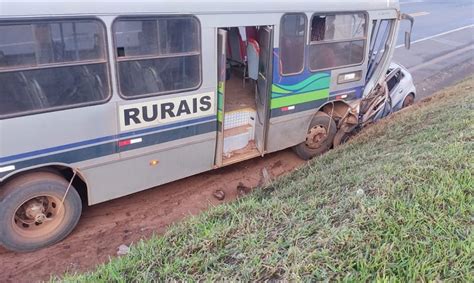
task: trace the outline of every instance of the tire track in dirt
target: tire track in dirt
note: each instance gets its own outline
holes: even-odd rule
[[[261,158],[257,158],[227,167],[207,172],[129,196],[91,207],[85,208],[81,219],[77,227],[72,234],[59,244],[33,253],[23,254],[10,252],[0,247],[0,264],[3,272],[0,272],[0,282],[27,282],[47,280],[53,275],[60,275],[66,272],[81,272],[92,270],[99,264],[107,262],[110,258],[116,256],[117,248],[123,244],[127,245],[149,237],[154,234],[162,234],[168,226],[190,215],[195,215],[211,206],[235,200],[238,196],[237,188],[240,182],[247,187],[256,187],[263,181],[262,171],[265,167],[270,175],[274,178],[289,172],[305,163],[290,150],[286,150]],[[224,201],[219,201],[212,196],[216,190],[223,190],[226,196]]]

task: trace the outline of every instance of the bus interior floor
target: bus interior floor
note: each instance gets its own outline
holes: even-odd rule
[[[247,80],[244,87],[242,76],[237,74],[232,73],[231,79],[226,81],[225,98],[225,112],[230,112],[238,110],[247,108],[256,109],[255,92],[255,82],[251,80]]]

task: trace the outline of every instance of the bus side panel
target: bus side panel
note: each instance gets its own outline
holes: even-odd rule
[[[312,110],[303,112],[298,115],[292,115],[279,117],[271,119],[269,125],[269,129],[267,137],[267,153],[274,152],[288,148],[296,145],[304,141],[306,137],[307,131],[303,130],[308,128],[312,118],[316,111],[317,110]]]
[[[195,90],[128,100],[122,100],[117,103],[116,113],[118,118],[118,150],[121,154],[119,162],[85,170],[84,173],[88,182],[89,198],[90,205],[110,200],[203,172],[214,168],[217,128],[217,107],[216,88],[217,84],[216,41],[215,29],[202,24],[201,30],[202,84]],[[171,111],[167,112],[163,110],[164,104]],[[134,118],[130,118],[133,113]]]
[[[331,80],[331,71],[324,71],[312,73],[306,67],[302,73],[294,75],[284,76],[280,75],[280,69],[279,48],[275,48],[273,54],[274,54],[273,75],[273,82],[271,90],[270,115],[269,126],[267,140],[266,152],[272,152],[284,149],[298,144],[305,140],[309,125],[313,116],[319,108],[327,102],[330,94]]]
[[[190,140],[188,139],[187,145],[178,145],[174,142],[171,148],[165,150],[128,159],[102,166],[84,170],[83,172],[88,182],[89,205],[92,205],[148,189],[154,186],[160,185],[203,172],[213,169],[215,146],[215,132],[195,137]]]
[[[119,159],[115,138],[117,129],[116,114],[114,102],[100,105],[45,113],[8,119],[0,121],[0,168],[13,168],[12,171],[1,170],[0,178],[11,176],[17,172],[45,166],[62,164],[75,167],[76,163],[80,163],[84,166],[94,166],[114,161]]]

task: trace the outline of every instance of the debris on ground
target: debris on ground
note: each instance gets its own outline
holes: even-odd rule
[[[220,201],[224,200],[225,198],[225,192],[221,190],[216,190],[213,194],[214,197]]]
[[[130,248],[128,246],[121,244],[118,248],[117,255],[120,256],[126,255],[130,252]]]
[[[251,192],[251,188],[250,188],[246,186],[241,182],[240,181],[237,187],[237,191],[239,196],[244,196]]]
[[[269,185],[271,182],[271,177],[266,167],[265,166],[262,170],[262,177],[263,177],[262,181],[263,181],[262,185],[265,186]]]

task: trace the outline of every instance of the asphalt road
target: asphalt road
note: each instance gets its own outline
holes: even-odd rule
[[[398,42],[399,45],[395,53],[394,60],[408,68],[413,75],[418,93],[418,100],[457,81],[461,80],[474,73],[474,0],[400,0],[402,13],[410,14],[415,17],[415,24],[412,36],[412,48],[408,51],[402,46],[407,25],[405,24],[401,26]]]

